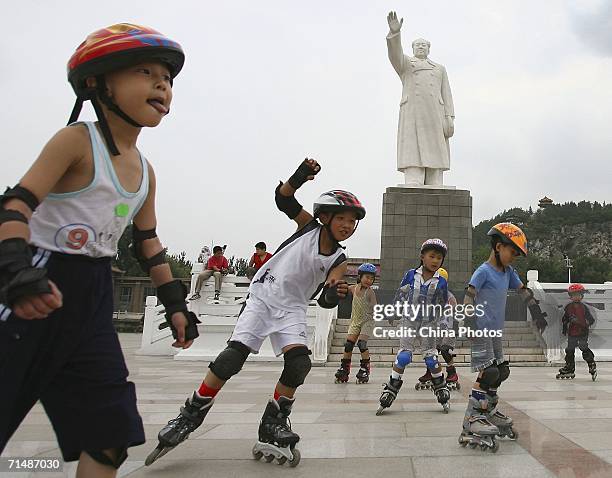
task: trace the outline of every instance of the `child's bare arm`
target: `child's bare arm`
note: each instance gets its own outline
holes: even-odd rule
[[[303,161],[295,172],[286,183],[282,183],[276,188],[275,195],[275,200],[278,208],[283,212],[291,219],[295,221],[300,229],[313,220],[313,216],[298,203],[294,196],[295,192],[301,187],[304,182],[314,179],[315,175],[321,170],[320,166],[315,160],[307,158]]]
[[[89,144],[86,132],[76,127],[67,127],[59,131],[45,146],[39,156],[21,180],[18,186],[1,199],[0,214],[0,253],[3,257],[3,263],[0,267],[0,301],[9,305],[17,316],[23,319],[43,319],[54,310],[62,306],[62,295],[53,282],[48,280],[45,269],[31,267],[32,254],[28,244],[30,237],[30,231],[28,223],[37,204],[45,198],[62,178],[69,173],[70,168],[82,159]],[[15,196],[17,189],[22,193]],[[20,195],[28,200],[19,199]]]
[[[165,260],[165,250],[156,234],[155,230],[157,225],[155,209],[155,200],[156,184],[155,175],[152,167],[148,164],[149,176],[149,191],[146,199],[142,207],[134,219],[133,241],[132,245],[136,256],[143,270],[149,274],[153,283],[157,289],[158,297],[166,309],[166,319],[171,327],[176,340],[172,346],[183,348],[189,348],[197,336],[197,320],[194,315],[188,312],[185,301],[187,292],[183,284],[178,280],[174,280],[169,264]]]

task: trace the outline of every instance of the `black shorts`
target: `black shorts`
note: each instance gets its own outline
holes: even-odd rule
[[[36,402],[40,400],[54,428],[65,461],[73,461],[78,459],[82,451],[128,447],[142,444],[145,440],[142,420],[137,411],[135,385],[127,380],[128,372],[118,338],[112,323],[113,304],[110,260],[51,253],[46,265],[49,277],[63,293],[63,306],[44,320],[22,320],[11,314],[7,320],[0,321],[0,453]]]

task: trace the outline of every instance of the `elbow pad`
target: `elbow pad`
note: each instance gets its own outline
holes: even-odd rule
[[[280,193],[280,188],[283,184],[281,181],[275,190],[275,201],[278,209],[282,212],[286,214],[291,220],[295,219],[302,209],[302,205],[296,200],[294,196],[285,196]]]

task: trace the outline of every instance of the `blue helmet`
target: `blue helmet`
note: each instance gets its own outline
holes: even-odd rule
[[[366,273],[376,275],[376,266],[370,263],[365,263],[361,265],[360,265],[358,269],[358,274],[360,275]]]

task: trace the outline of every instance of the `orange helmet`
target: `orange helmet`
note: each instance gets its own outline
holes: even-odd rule
[[[568,288],[568,294],[571,295],[577,293],[583,294],[584,295],[586,290],[584,286],[582,284],[576,283],[575,284],[571,284]]]
[[[499,238],[502,243],[513,246],[517,250],[524,256],[526,256],[528,252],[527,242],[527,238],[523,231],[517,226],[511,223],[507,222],[505,223],[499,223],[493,226],[488,232],[488,236]]]

